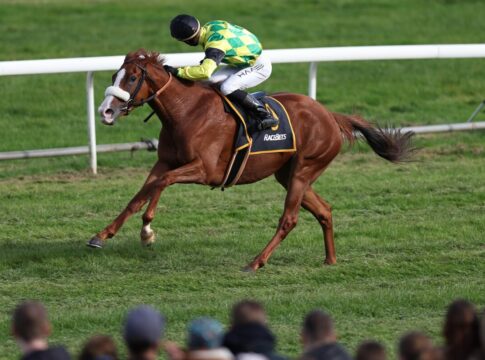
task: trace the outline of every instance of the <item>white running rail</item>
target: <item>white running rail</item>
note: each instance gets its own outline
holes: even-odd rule
[[[308,95],[316,99],[317,79],[317,62],[381,60],[431,59],[471,58],[485,58],[485,44],[454,44],[452,45],[414,45],[380,46],[337,47],[264,50],[273,63],[310,63],[308,86]],[[90,167],[94,174],[97,170],[95,124],[94,83],[94,72],[118,69],[123,62],[124,56],[110,56],[106,57],[93,57],[37,60],[7,61],[0,62],[0,76],[86,72],[87,114],[89,141]],[[485,122],[468,124],[436,125],[428,127],[420,127],[406,128],[417,132],[430,132],[481,129],[485,128]],[[178,53],[166,55],[167,63],[174,66],[196,65],[203,56],[203,52],[195,53]],[[48,152],[49,156],[71,155],[65,147],[56,155],[55,148]],[[36,156],[30,151],[27,156],[22,156],[23,151],[19,151],[19,158]],[[80,150],[76,150],[72,154],[78,154]],[[0,160],[5,159],[0,152]],[[124,148],[113,146],[114,149]],[[11,151],[8,158],[12,158]]]

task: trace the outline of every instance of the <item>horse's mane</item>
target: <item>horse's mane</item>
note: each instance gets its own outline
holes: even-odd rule
[[[158,52],[152,51],[148,51],[142,48],[141,48],[133,52],[128,53],[125,58],[124,63],[136,63],[144,67],[148,64],[152,64],[157,68],[161,68],[166,62],[166,57]],[[201,82],[193,81],[180,78],[176,78],[181,82],[189,86],[197,86],[203,88],[208,88],[212,90],[212,87],[208,85]]]
[[[157,52],[152,51],[148,51],[142,48],[136,51],[128,53],[125,58],[124,63],[132,62],[143,63],[145,64],[150,63],[157,66],[163,66],[166,60],[165,56]]]

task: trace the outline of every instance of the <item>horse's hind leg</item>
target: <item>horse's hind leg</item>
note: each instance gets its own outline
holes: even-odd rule
[[[318,195],[310,186],[305,193],[302,202],[302,206],[314,216],[320,224],[323,231],[326,256],[324,263],[330,265],[336,263],[336,258],[334,242],[331,206],[321,198]],[[286,167],[277,172],[275,176],[278,182],[286,189],[287,187],[290,172],[289,167]]]
[[[321,225],[323,231],[326,256],[324,263],[328,265],[336,264],[336,258],[334,242],[332,218],[331,206],[321,198],[318,195],[311,187],[305,193],[302,203],[302,206],[307,210],[313,214],[313,215]]]
[[[280,219],[278,227],[276,232],[272,239],[263,250],[244,270],[254,271],[261,267],[263,267],[267,262],[272,253],[276,248],[286,237],[289,233],[297,224],[299,211],[304,194],[308,185],[308,181],[303,177],[299,177],[293,176],[288,185],[288,191],[285,202],[285,206],[283,214]]]

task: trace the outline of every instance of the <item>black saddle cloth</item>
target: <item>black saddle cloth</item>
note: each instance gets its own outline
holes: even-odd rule
[[[296,152],[296,146],[295,138],[290,118],[284,106],[277,100],[261,92],[253,94],[267,109],[278,122],[278,124],[272,128],[260,131],[257,128],[258,121],[253,118],[239,105],[231,101],[221,94],[227,112],[232,113],[238,125],[234,141],[234,153],[226,171],[225,179],[221,185],[221,190],[236,184],[243,171],[249,156],[268,153],[283,152]]]
[[[252,95],[261,102],[278,122],[277,126],[261,131],[257,129],[258,122],[238,104],[224,97],[226,106],[235,117],[238,124],[238,129],[233,147],[237,150],[250,146],[250,154],[257,154],[273,152],[292,152],[296,151],[295,139],[290,117],[282,104],[277,100],[263,92],[259,92]]]

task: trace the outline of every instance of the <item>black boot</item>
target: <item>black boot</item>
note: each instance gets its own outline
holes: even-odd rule
[[[235,100],[241,104],[246,110],[253,114],[258,122],[258,130],[264,130],[272,127],[278,125],[278,121],[272,117],[270,113],[262,103],[258,101],[255,97],[241,90],[237,90],[229,95],[231,100]]]

